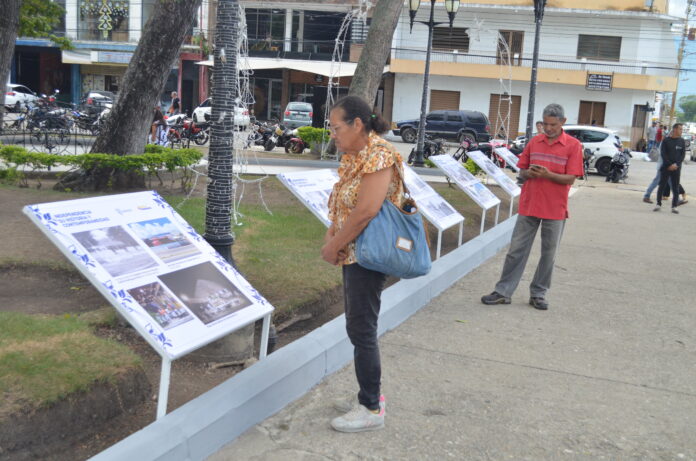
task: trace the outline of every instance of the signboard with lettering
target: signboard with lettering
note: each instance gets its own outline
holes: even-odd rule
[[[164,359],[173,360],[270,314],[274,308],[163,199],[153,191],[38,204],[26,206],[23,211],[133,326]]]
[[[588,73],[587,76],[586,89],[594,91],[612,91],[613,78],[613,74],[606,74]]]
[[[446,154],[428,157],[439,168],[452,180],[472,199],[483,209],[487,210],[500,204],[500,199],[495,195],[481,183],[480,179],[474,176],[459,162],[449,155]]]

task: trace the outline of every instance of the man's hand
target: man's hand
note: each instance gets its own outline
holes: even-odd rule
[[[676,163],[667,167],[667,170],[670,171],[674,171],[678,169],[678,165]]]
[[[547,168],[539,165],[530,165],[530,168],[526,170],[526,174],[527,178],[544,178],[548,177],[548,173],[549,173]]]

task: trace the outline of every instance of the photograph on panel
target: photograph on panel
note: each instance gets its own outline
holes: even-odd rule
[[[200,264],[158,276],[164,285],[186,304],[193,314],[205,324],[210,324],[252,304],[250,300],[227,278],[210,262]]]
[[[200,252],[175,224],[171,222],[167,217],[128,224],[130,228],[164,263],[169,263],[201,254]]]
[[[434,220],[441,221],[452,215],[458,213],[448,203],[438,196],[431,196],[423,199],[419,202],[421,206],[425,209],[432,215]]]
[[[158,282],[155,282],[126,290],[143,309],[157,322],[159,326],[166,330],[190,321],[194,318],[184,305],[182,304]]]
[[[158,266],[157,262],[147,254],[146,250],[121,226],[111,227],[74,233],[73,236],[98,263],[113,277],[118,277],[130,273]]]

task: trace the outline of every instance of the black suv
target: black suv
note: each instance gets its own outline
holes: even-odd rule
[[[460,110],[435,110],[426,115],[426,133],[435,137],[452,138],[460,142],[466,138],[471,142],[483,142],[491,140],[489,120],[486,115],[478,111]],[[396,127],[393,131],[394,135],[401,136],[404,142],[409,143],[416,142],[419,119],[395,122]]]

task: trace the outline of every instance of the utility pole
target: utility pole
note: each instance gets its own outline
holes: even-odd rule
[[[675,90],[672,95],[671,107],[670,112],[668,128],[671,129],[674,121],[675,115],[677,97],[679,85],[680,75],[685,49],[686,41],[689,31],[689,20],[690,18],[694,0],[687,0],[685,21],[678,53],[677,70],[677,78],[675,88]]]
[[[535,37],[531,75],[530,88],[528,106],[526,130],[526,136],[527,142],[531,139],[534,120],[535,99],[537,83],[537,76],[541,28],[546,0],[534,0],[535,32]]]

